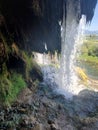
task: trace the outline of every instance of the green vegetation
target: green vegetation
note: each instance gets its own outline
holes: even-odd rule
[[[25,87],[26,87],[26,84],[24,80],[20,74],[14,72],[10,75],[7,74],[9,73],[5,73],[1,75],[0,76],[0,102],[4,104],[2,105],[9,105],[18,98],[17,97],[17,96],[21,90]]]
[[[2,41],[1,44],[2,42],[3,48],[3,52],[4,50],[2,57],[0,57],[1,58],[5,60],[2,60],[0,59],[2,61],[1,63],[3,64],[0,64],[2,67],[2,71],[0,73],[0,105],[11,105],[11,103],[15,101],[17,97],[17,96],[22,89],[26,86],[26,84],[24,80],[21,75],[17,73],[12,70],[12,72],[9,72],[8,67],[7,69],[6,61],[9,60],[9,56],[10,54],[14,55],[12,54],[16,53],[16,50],[18,53],[16,46],[14,45],[15,46],[11,46],[11,44],[9,45],[8,41],[7,43],[7,38],[5,37],[1,31],[0,32],[0,37]]]
[[[23,72],[24,70],[24,74],[22,73],[17,72],[15,68],[10,70],[8,70],[6,63],[3,63],[3,64],[2,68],[3,66],[2,73],[0,75],[0,104],[5,105],[3,106],[7,105],[7,106],[12,104],[17,98],[17,97],[21,90],[25,88],[26,86],[26,81],[27,83],[32,82],[35,87],[38,83],[39,78],[42,78],[42,74],[40,68],[37,64],[32,58],[32,56],[28,55],[26,52],[22,51],[20,51],[14,44],[13,50],[13,54],[15,53],[17,57],[21,58],[22,61],[25,61],[23,62],[25,67],[24,66]]]
[[[7,49],[6,50],[10,48],[10,51],[6,51],[7,57],[7,59],[3,62],[2,66],[2,70],[0,74],[0,105],[10,105],[16,100],[18,95],[23,88],[26,87],[26,82],[30,84],[29,82],[37,84],[37,79],[42,78],[42,74],[40,68],[37,64],[33,59],[31,55],[24,51],[19,49],[17,45],[14,43],[9,47],[10,46],[6,46]],[[5,61],[9,61],[9,67],[7,66],[7,62]],[[7,45],[7,43],[3,40],[2,40],[5,45]],[[14,58],[14,63],[13,61]],[[19,69],[20,71],[17,70]]]
[[[1,18],[1,24],[5,26],[3,26],[0,31],[0,105],[10,105],[16,100],[18,95],[23,88],[26,87],[26,83],[28,83],[27,87],[37,86],[37,85],[40,79],[41,82],[43,78],[42,75],[41,70],[40,68],[34,60],[33,61],[32,55],[27,53],[25,48],[23,48],[21,46],[19,46],[21,43],[14,42],[16,41],[14,38],[14,32],[10,32],[7,27],[5,20],[0,11]],[[2,24],[3,23],[4,21],[4,24]],[[3,19],[3,22],[2,21]]]
[[[87,62],[91,62],[97,64],[98,64],[98,36],[86,36],[86,40],[85,38],[84,43],[82,46],[81,50],[81,54],[79,58],[79,60],[81,60]]]
[[[16,42],[15,44],[13,37],[9,36],[11,35],[9,33],[8,35],[1,30],[0,31],[0,43],[1,47],[0,56],[0,105],[3,106],[10,106],[17,98],[17,97],[23,88],[24,89],[26,87],[26,83],[28,83],[28,87],[31,87],[32,85],[32,84],[36,87],[38,83],[39,82],[37,81],[42,79],[42,74],[40,68],[34,60],[33,61],[32,55],[27,53],[24,48],[20,49],[18,44]]]

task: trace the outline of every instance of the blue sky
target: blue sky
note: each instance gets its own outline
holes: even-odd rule
[[[98,30],[98,2],[95,9],[95,13],[90,26],[87,27],[89,31],[90,30],[94,30],[92,31],[97,30]]]

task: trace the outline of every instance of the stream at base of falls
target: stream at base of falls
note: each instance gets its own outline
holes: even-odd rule
[[[73,96],[77,95],[82,91],[88,89],[86,90],[96,91],[94,92],[98,91],[98,89],[95,89],[94,86],[95,84],[98,85],[98,81],[91,79],[88,78],[90,77],[87,77],[88,79],[86,83],[84,82],[86,81],[81,81],[84,79],[79,79],[79,76],[78,79],[79,84],[78,82],[77,86],[72,86],[70,90],[71,91],[66,91],[65,89],[61,88],[59,83],[60,81],[61,76],[59,74],[59,69],[56,67],[52,65],[46,65],[42,67],[42,70],[44,79],[44,83],[51,87],[53,90],[54,91],[58,93],[59,94],[61,94],[65,96],[65,98],[70,99],[70,101],[73,97]],[[79,69],[79,71],[82,71],[82,69]],[[91,81],[95,81],[94,83]],[[83,74],[87,75],[84,73],[83,73]]]
[[[67,99],[71,99],[73,95],[75,95],[80,94],[78,93],[84,89],[85,89],[87,88],[83,85],[82,84],[77,86],[78,87],[74,86],[69,90],[71,91],[66,90],[61,87],[60,86],[60,81],[62,76],[59,75],[59,69],[52,66],[47,65],[47,66],[42,67],[42,70],[44,79],[44,83],[45,83],[52,87],[54,91],[55,91],[60,94],[64,95]]]

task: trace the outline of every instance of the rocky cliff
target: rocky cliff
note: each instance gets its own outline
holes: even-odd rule
[[[64,3],[66,8],[66,1],[68,0],[52,0],[54,1],[46,0],[9,0],[11,1],[7,0],[6,1],[2,0],[0,2],[0,29],[3,34],[6,38],[8,43],[12,44],[13,41],[21,48],[25,49],[29,51],[31,50],[39,52],[45,52],[45,44],[47,45],[48,51],[54,52],[52,51],[56,50],[60,51],[61,47],[61,43],[60,28],[59,21],[61,21],[62,23],[63,9],[63,8]],[[74,5],[73,5],[76,10],[76,14],[78,14],[77,20],[78,22],[82,14],[85,14],[87,17],[87,21],[91,21],[92,18],[94,14],[94,9],[97,2],[97,0],[86,0],[88,1],[83,0],[72,0],[74,1]],[[78,1],[80,2],[80,6],[78,9],[77,4]],[[65,16],[66,14],[66,9],[65,11]]]

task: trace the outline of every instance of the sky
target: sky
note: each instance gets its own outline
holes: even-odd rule
[[[88,30],[94,31],[98,30],[98,2],[95,9],[95,12],[90,26],[87,26]]]

